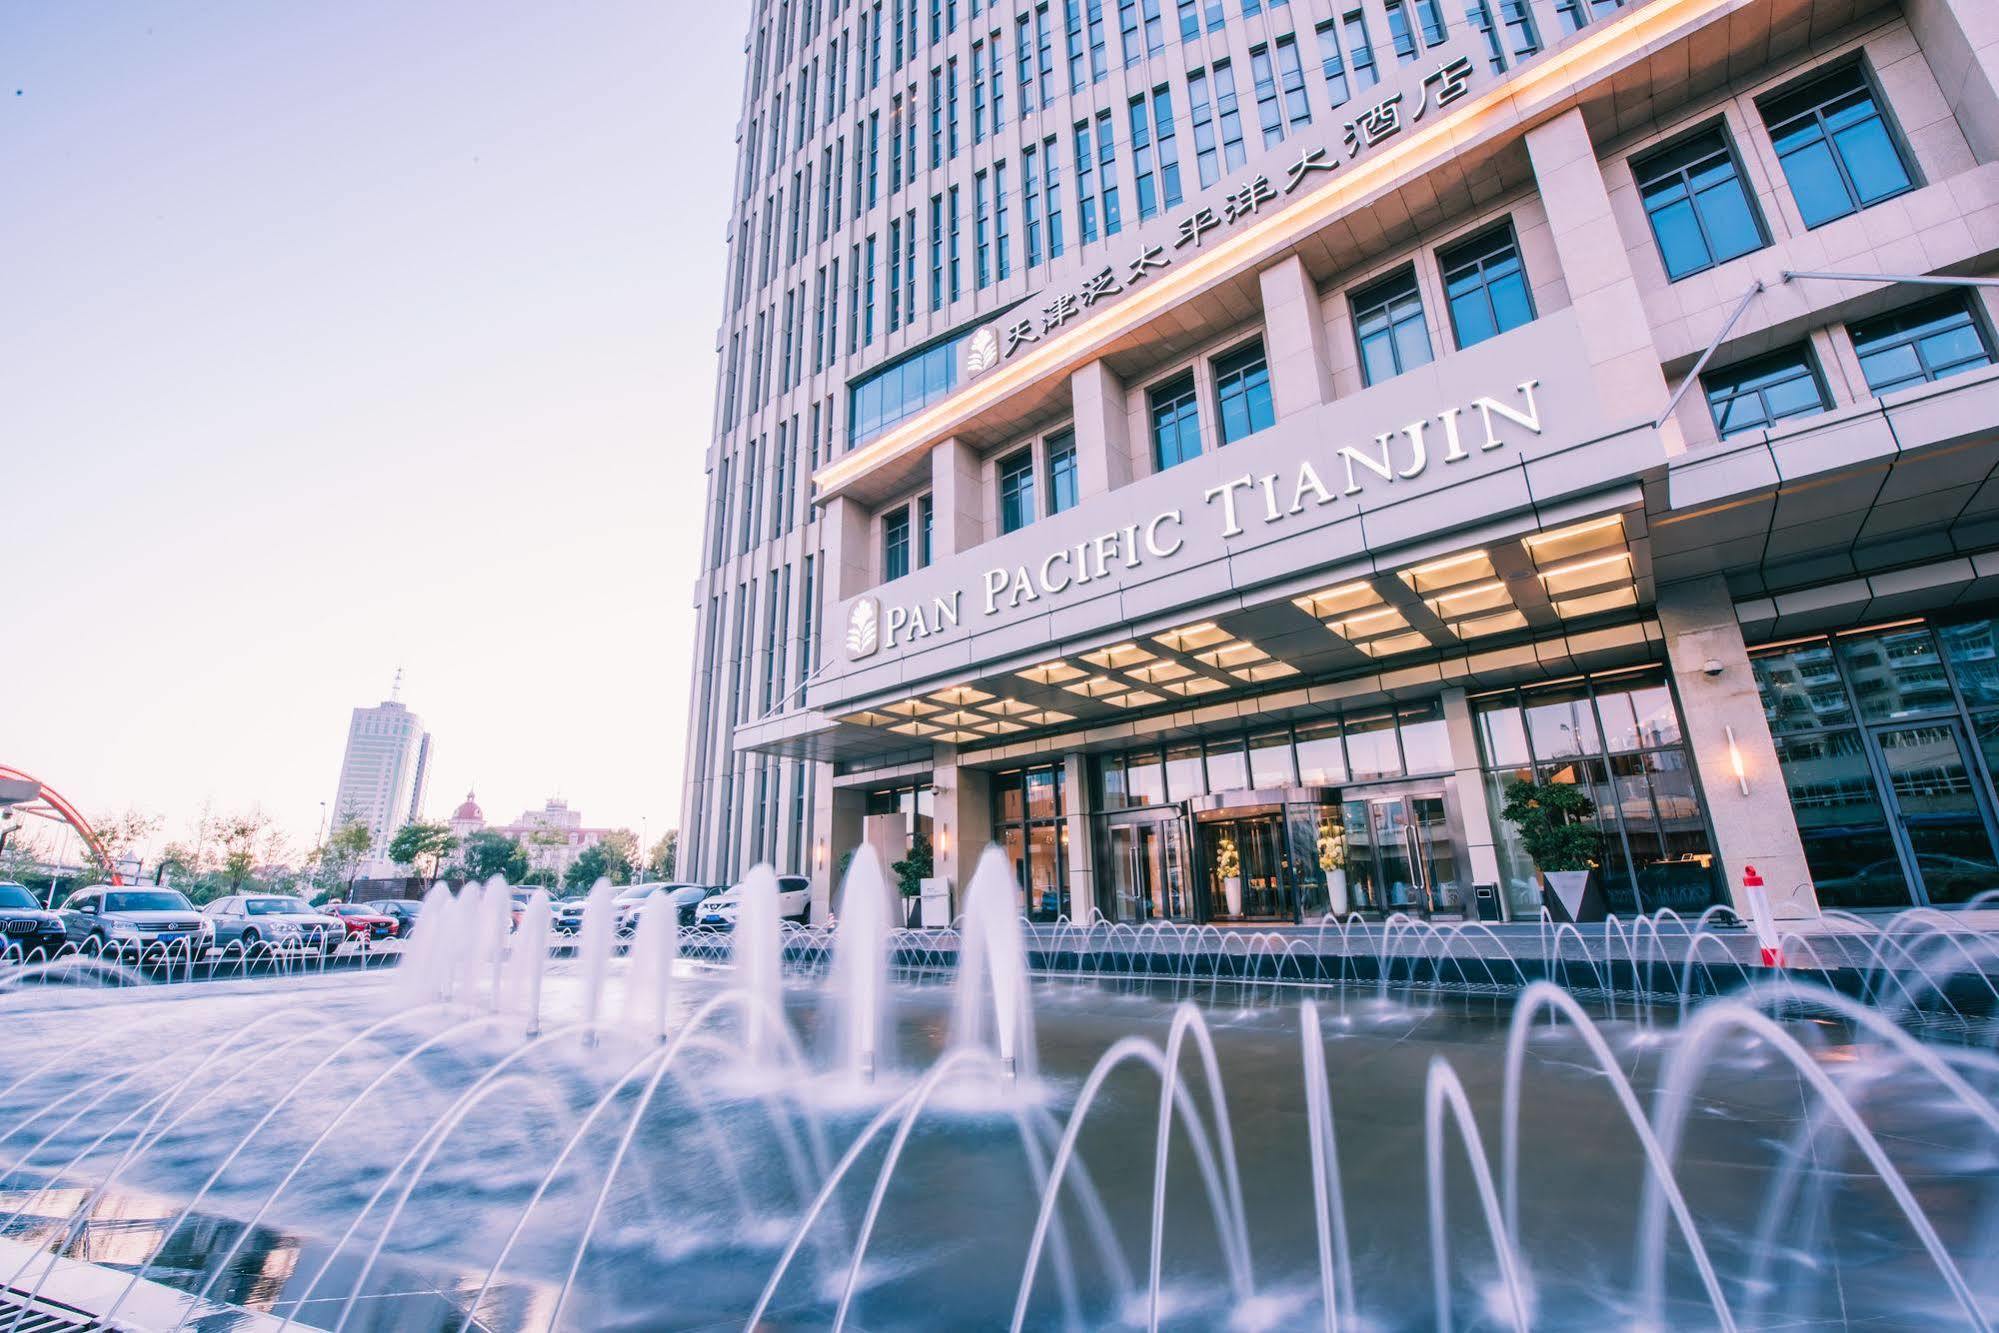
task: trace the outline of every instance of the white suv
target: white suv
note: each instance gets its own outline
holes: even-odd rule
[[[810,879],[801,875],[779,875],[777,879],[780,917],[803,925],[810,913]],[[699,903],[697,909],[699,924],[734,927],[740,910],[741,885],[737,885]]]

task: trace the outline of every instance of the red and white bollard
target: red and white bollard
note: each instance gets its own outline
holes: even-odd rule
[[[1764,881],[1753,865],[1745,865],[1743,877],[1743,895],[1759,945],[1762,966],[1782,969],[1785,965],[1780,939],[1768,900]]]

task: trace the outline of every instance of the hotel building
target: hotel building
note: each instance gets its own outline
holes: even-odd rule
[[[1538,877],[1501,810],[1512,778],[1584,785],[1601,835],[1597,880],[1617,913],[1731,903],[1753,864],[1783,915],[1959,902],[1999,883],[1999,663],[1992,617],[1999,602],[1999,4],[1952,0],[758,0],[750,27],[708,492],[682,848],[690,879],[727,880],[761,859],[812,875],[823,915],[844,853],[867,840],[896,857],[919,835],[957,890],[989,841],[1008,850],[1029,916],[1272,923],[1350,912],[1533,918]]]

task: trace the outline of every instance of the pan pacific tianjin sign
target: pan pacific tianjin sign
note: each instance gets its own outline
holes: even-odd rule
[[[1539,380],[1530,377],[1496,394],[1483,394],[1372,435],[1364,444],[1344,444],[1301,457],[1278,471],[1247,471],[1202,488],[1198,502],[1164,506],[1080,541],[986,568],[973,586],[881,606],[873,595],[859,599],[849,608],[848,658],[857,661],[960,628],[968,604],[980,619],[1042,607],[1092,583],[1126,572],[1173,564],[1196,534],[1225,544],[1270,526],[1310,521],[1310,516],[1381,488],[1410,483],[1434,469],[1477,468],[1479,461],[1515,442],[1509,434],[1540,437],[1544,431]]]

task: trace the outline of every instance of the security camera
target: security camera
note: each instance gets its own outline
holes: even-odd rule
[[[1724,671],[1724,664],[1718,659],[1710,658],[1703,663],[1702,670],[1703,674],[1711,678],[1720,676]]]

